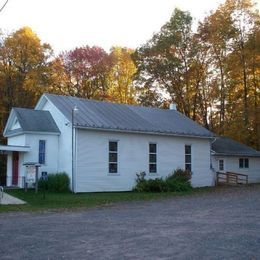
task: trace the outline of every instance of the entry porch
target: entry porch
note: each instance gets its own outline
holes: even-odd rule
[[[23,146],[5,145],[0,145],[0,154],[5,157],[4,160],[6,160],[6,181],[5,185],[9,187],[11,186],[18,187],[24,187],[24,183],[23,164],[23,160],[24,154],[29,152],[31,147],[27,146]]]

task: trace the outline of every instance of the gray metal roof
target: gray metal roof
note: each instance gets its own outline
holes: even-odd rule
[[[51,94],[44,94],[65,116],[68,120],[72,121],[72,110],[75,106],[79,109],[75,114],[74,120],[75,126],[96,129],[115,130],[129,132],[138,132],[175,135],[205,137],[212,137],[214,134],[179,112],[175,110],[170,110],[127,105],[100,101],[91,100],[68,96],[63,96]]]
[[[226,137],[217,137],[212,143],[212,148],[213,154],[220,156],[239,156],[256,157],[260,157],[260,152],[248,146],[238,142],[230,138]]]
[[[43,132],[56,133],[60,133],[60,132],[56,124],[49,111],[36,110],[32,109],[18,108],[13,108],[13,110],[21,127],[22,128],[11,130],[10,129],[4,134],[6,135],[15,134],[21,132]]]

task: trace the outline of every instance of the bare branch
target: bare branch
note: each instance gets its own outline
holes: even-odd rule
[[[0,12],[4,9],[7,4],[9,0],[6,0],[6,1],[2,7],[0,8]]]

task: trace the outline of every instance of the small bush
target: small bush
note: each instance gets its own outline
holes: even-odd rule
[[[137,178],[136,179],[136,184],[133,190],[139,192],[166,192],[167,190],[167,185],[163,179],[162,178],[150,179],[145,179],[146,174],[145,172],[141,172],[138,174],[136,174]]]
[[[157,178],[155,179],[151,179],[147,180],[147,182],[145,186],[145,190],[143,191],[148,192],[167,192],[168,190],[168,188],[166,182],[161,178]]]
[[[181,192],[190,191],[192,188],[191,184],[189,183],[191,182],[186,182],[182,180],[178,179],[166,179],[166,182],[168,191],[175,192]]]
[[[188,191],[192,189],[190,182],[191,176],[191,172],[187,170],[183,170],[183,169],[178,168],[171,173],[166,179],[167,186],[169,191],[175,192],[179,192]]]
[[[177,169],[165,179],[160,178],[152,179],[145,179],[146,173],[141,171],[138,175],[137,173],[136,183],[135,187],[133,189],[134,191],[141,192],[181,192],[190,191],[192,188],[191,183],[190,185],[191,173],[187,171],[181,169]]]
[[[180,168],[178,168],[172,172],[166,179],[166,180],[175,179],[173,180],[178,180],[184,182],[189,182],[191,178],[191,172],[187,170],[184,170]]]
[[[61,172],[63,173],[50,174],[48,175],[48,179],[46,180],[39,180],[38,186],[39,184],[39,189],[42,190],[45,188],[47,191],[54,192],[67,192],[71,190],[69,188],[70,180],[68,176],[65,172]]]
[[[147,186],[147,180],[145,178],[146,174],[145,172],[141,172],[138,174],[136,174],[137,177],[135,181],[136,181],[136,184],[134,188],[132,189],[135,191],[139,192],[143,192],[145,189],[146,184]]]

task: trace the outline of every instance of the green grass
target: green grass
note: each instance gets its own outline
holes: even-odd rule
[[[50,210],[67,209],[88,208],[108,205],[119,202],[153,200],[167,198],[176,196],[181,195],[185,195],[193,193],[193,191],[185,192],[153,193],[124,192],[89,193],[81,193],[77,194],[69,193],[54,193],[46,192],[45,200],[41,191],[37,194],[32,190],[25,191],[21,189],[14,189],[12,190],[4,190],[9,194],[21,199],[28,203],[24,205],[0,205],[0,212],[19,211],[41,211]]]

